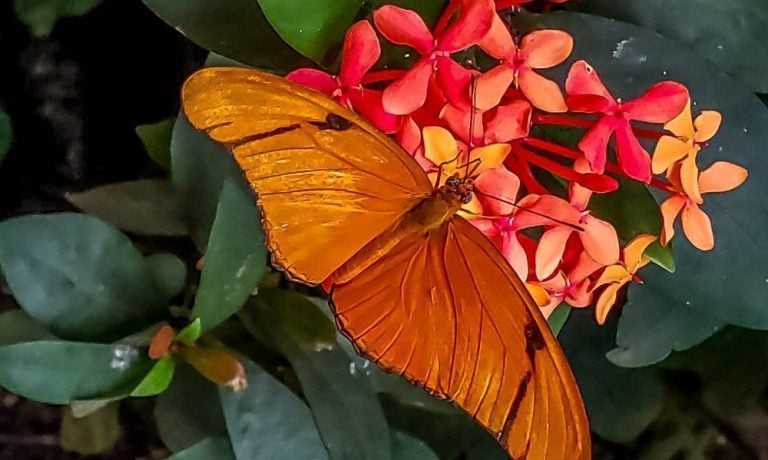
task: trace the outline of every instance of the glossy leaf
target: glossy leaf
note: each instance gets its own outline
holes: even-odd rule
[[[323,313],[305,297],[291,291],[265,290],[259,294],[259,308],[254,309],[256,324],[261,326],[263,333],[288,359],[296,373],[330,455],[334,459],[357,459],[384,460],[390,458],[390,436],[384,415],[375,393],[362,372],[356,372],[355,365],[333,339],[333,327]],[[310,325],[315,332],[312,338],[308,333]],[[328,347],[328,338],[332,344]]]
[[[355,0],[314,0],[310,2],[303,0],[258,0],[266,18],[284,41],[305,56],[317,62],[322,63],[328,61],[331,51],[338,51],[347,29],[351,26],[358,14],[360,3]]]
[[[643,367],[662,361],[673,351],[681,351],[698,344],[719,330],[724,325],[719,321],[684,304],[669,303],[664,292],[660,290],[657,283],[663,283],[668,274],[655,267],[650,267],[642,272],[645,281],[644,285],[632,284],[629,289],[627,303],[623,308],[616,337],[616,348],[607,353],[607,357],[612,363],[624,367]]]
[[[295,459],[324,460],[329,458],[313,420],[311,412],[305,404],[285,386],[254,363],[245,360],[244,364],[247,374],[248,386],[244,391],[236,392],[227,387],[220,387],[219,391],[230,437],[237,459],[266,458],[276,460],[291,460]]]
[[[171,118],[153,124],[141,125],[136,127],[135,131],[142,142],[150,158],[164,170],[169,174],[171,170],[171,159],[170,154],[171,136],[175,120]]]
[[[630,442],[649,425],[657,416],[663,404],[664,390],[655,369],[627,369],[615,366],[606,359],[605,354],[613,345],[616,326],[610,319],[606,325],[601,327],[596,324],[591,310],[581,310],[575,309],[558,337],[565,351],[574,373],[587,409],[591,428],[602,437],[613,442]]]
[[[159,359],[154,365],[150,371],[139,384],[130,394],[134,397],[144,397],[157,395],[165,391],[169,386],[173,378],[175,367],[174,357],[168,355]]]
[[[588,60],[599,72],[607,85],[617,97],[631,98],[640,94],[653,83],[665,79],[678,80],[688,87],[696,104],[695,111],[712,108],[723,113],[723,126],[699,157],[701,169],[716,160],[732,161],[750,170],[750,179],[733,192],[706,195],[703,210],[710,216],[713,223],[716,244],[713,251],[702,253],[691,246],[682,236],[676,237],[674,244],[675,274],[661,274],[649,268],[646,283],[657,291],[652,298],[662,308],[687,308],[698,313],[697,318],[714,318],[722,322],[753,328],[768,328],[768,287],[764,256],[768,250],[768,221],[763,210],[768,208],[766,182],[760,179],[768,174],[768,157],[763,153],[768,142],[768,109],[757,97],[706,60],[690,53],[685,46],[638,27],[593,16],[570,13],[557,13],[540,17],[544,25],[568,30],[574,36],[576,47],[573,55]],[[633,300],[641,308],[652,308],[635,294]],[[679,330],[695,327],[688,323],[681,323],[674,327]],[[616,54],[618,43],[622,49]]]
[[[266,269],[267,260],[259,214],[252,193],[232,181],[228,181],[224,185],[204,258],[204,263],[199,287],[192,312],[193,316],[200,318],[203,330],[210,330],[242,307],[246,300],[255,290],[259,279]]]
[[[768,93],[768,36],[764,33],[768,26],[768,4],[763,0],[687,0],[683,2],[671,2],[667,0],[582,0],[577,6],[580,10],[636,24],[675,40],[685,43],[692,48],[702,57],[712,61],[755,92]]]
[[[186,0],[182,3],[175,0],[143,0],[144,4],[171,26],[194,42],[206,49],[255,67],[286,71],[308,64],[277,35],[265,18],[256,0],[218,0],[214,2],[207,0]]]
[[[29,215],[0,222],[0,267],[14,296],[27,313],[56,335],[66,339],[108,341],[151,324],[163,314],[167,299],[155,279],[146,260],[123,234],[98,219],[86,215],[63,213],[43,215]]]
[[[169,299],[180,293],[183,289],[187,274],[187,268],[183,261],[173,254],[160,253],[147,256],[146,260],[150,272],[158,287],[161,291],[164,297]]]
[[[13,138],[11,121],[8,115],[0,107],[0,163],[1,163],[9,149]]]
[[[204,253],[219,202],[219,197],[224,183],[228,178],[242,180],[242,174],[225,148],[215,143],[203,134],[196,131],[189,123],[184,116],[180,115],[174,127],[171,144],[172,172],[172,182],[179,196],[183,196],[183,211],[190,230],[190,235],[200,251]]]
[[[199,318],[193,321],[188,325],[181,330],[176,335],[175,340],[182,343],[191,344],[195,343],[200,337],[202,334],[202,326]]]
[[[549,324],[553,331],[555,335],[558,335],[570,315],[572,308],[568,304],[562,303],[551,314],[548,319]]]
[[[180,202],[170,182],[160,179],[141,179],[133,181],[110,184],[79,192],[66,194],[67,200],[83,212],[93,215],[125,231],[143,235],[172,236],[184,236],[188,234],[188,229],[183,217]]]
[[[38,37],[45,37],[50,33],[58,20],[63,17],[83,15],[100,4],[103,0],[14,0],[15,9],[16,13],[20,20],[26,24],[34,35]]]
[[[114,345],[55,341],[38,341],[0,346],[0,386],[16,394],[40,402],[52,404],[67,404],[75,400],[92,398],[118,391],[122,388],[135,386],[150,368],[151,363],[140,350],[130,346],[118,344]]]
[[[63,449],[70,452],[75,452],[84,456],[105,453],[109,452],[114,446],[120,436],[120,429],[118,417],[119,404],[113,403],[105,406],[85,417],[76,418],[70,410],[65,410],[62,418],[60,432],[60,444]]]
[[[228,439],[223,437],[217,438],[210,438],[202,441],[192,446],[169,457],[168,460],[209,460],[213,459],[220,460],[234,460],[236,459],[230,443]]]
[[[181,363],[176,370],[173,381],[168,389],[157,398],[154,415],[160,437],[165,445],[173,452],[182,451],[210,438],[226,437],[227,430],[216,385],[206,380],[195,371],[185,364]]]
[[[422,441],[410,435],[398,431],[392,432],[392,458],[399,460],[439,460],[436,454]]]

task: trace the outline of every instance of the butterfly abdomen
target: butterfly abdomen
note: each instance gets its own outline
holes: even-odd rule
[[[430,232],[439,228],[446,222],[452,218],[461,206],[460,197],[453,194],[438,190],[412,207],[398,222],[372,240],[334,273],[333,279],[336,284],[342,284],[352,279],[402,242],[415,238],[425,238]]]

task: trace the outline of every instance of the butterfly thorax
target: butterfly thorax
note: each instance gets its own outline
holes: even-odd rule
[[[447,179],[445,184],[435,189],[433,193],[418,202],[392,227],[379,235],[370,242],[346,263],[333,274],[336,283],[341,284],[350,280],[381,257],[388,253],[401,242],[415,238],[424,238],[454,217],[461,207],[472,199],[472,179],[463,179],[456,176],[452,176]]]

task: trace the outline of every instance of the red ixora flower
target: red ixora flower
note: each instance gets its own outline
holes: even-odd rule
[[[355,110],[363,115],[383,131],[387,133],[393,133],[400,127],[399,117],[385,112],[382,106],[382,92],[364,88],[362,84],[363,78],[378,60],[381,54],[380,44],[373,28],[368,21],[363,20],[354,24],[346,33],[342,55],[342,60],[338,77],[319,70],[308,68],[297,69],[287,75],[286,79],[319,91],[335,100],[340,104]]]
[[[616,147],[619,165],[628,176],[639,181],[649,183],[651,178],[651,166],[650,155],[642,146],[632,130],[630,121],[634,120],[650,123],[666,123],[681,113],[688,100],[688,91],[681,83],[666,81],[655,84],[639,97],[631,101],[623,102],[614,98],[605,87],[596,71],[586,61],[579,61],[573,64],[566,81],[567,103],[570,110],[581,113],[600,114],[600,118],[579,143],[579,147],[589,162],[592,171],[602,173],[606,167],[608,141],[615,134]]]
[[[430,79],[437,71],[437,78],[447,97],[463,92],[469,86],[469,71],[454,61],[450,55],[463,50],[480,42],[490,29],[495,12],[492,0],[458,0],[454,2],[460,10],[456,19],[445,28],[434,35],[416,12],[391,5],[386,5],[374,11],[373,18],[380,33],[392,43],[409,46],[415,50],[421,57],[406,73],[391,84],[384,90],[382,103],[386,111],[392,114],[405,115],[415,111],[424,104]],[[451,14],[455,8],[448,7],[445,14]]]

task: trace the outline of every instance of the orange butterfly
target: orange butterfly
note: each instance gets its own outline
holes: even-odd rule
[[[451,400],[493,434],[513,459],[590,459],[590,433],[583,403],[564,354],[525,286],[489,240],[456,212],[472,197],[472,181],[455,175],[436,189],[414,159],[365,120],[318,93],[269,74],[242,68],[207,68],[192,75],[183,87],[183,109],[191,124],[230,150],[256,194],[274,264],[295,280],[314,285],[332,277],[331,299],[339,326],[361,352],[387,370],[401,375],[437,396]]]

